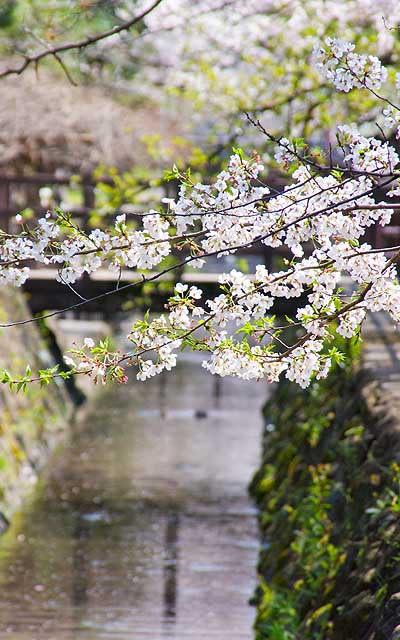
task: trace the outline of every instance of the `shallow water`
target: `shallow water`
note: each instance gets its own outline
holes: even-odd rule
[[[266,394],[265,384],[215,378],[203,371],[195,359],[188,360],[173,372],[144,383],[106,389],[82,424],[75,426],[66,445],[53,457],[41,493],[25,510],[15,528],[0,543],[0,637],[15,640],[133,640],[186,639],[251,640],[254,611],[247,603],[256,583],[255,569],[258,549],[256,514],[247,496],[247,485],[258,463],[261,420],[260,409]]]

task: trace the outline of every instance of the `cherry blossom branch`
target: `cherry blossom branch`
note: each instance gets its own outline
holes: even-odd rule
[[[199,306],[194,302],[202,296],[201,290],[178,282],[167,306],[168,312],[149,321],[148,316],[134,324],[129,338],[135,346],[134,351],[123,355],[110,352],[107,346],[85,339],[84,348],[72,350],[81,362],[71,364],[96,379],[126,381],[121,363],[138,366],[137,378],[144,380],[176,365],[177,349],[188,346],[211,354],[202,366],[219,375],[237,375],[246,379],[266,377],[273,382],[284,372],[286,377],[306,387],[313,376],[325,377],[336,349],[329,349],[333,336],[329,324],[336,322],[334,332],[346,337],[357,335],[368,311],[386,310],[395,321],[400,321],[400,288],[394,266],[400,255],[398,248],[373,248],[363,241],[364,232],[374,224],[387,225],[397,207],[386,202],[376,203],[372,196],[397,181],[400,175],[393,169],[400,163],[396,149],[385,139],[366,138],[353,127],[338,127],[338,147],[352,167],[324,167],[313,157],[309,158],[284,138],[277,140],[264,130],[269,140],[278,145],[275,155],[276,162],[293,172],[293,184],[274,196],[259,176],[263,168],[257,155],[249,162],[239,149],[231,158],[226,170],[221,171],[213,184],[192,183],[189,172],[183,176],[174,169],[171,177],[183,179],[177,201],[170,200],[167,213],[150,212],[150,217],[144,216],[143,229],[130,231],[124,216],[117,216],[115,231],[97,229],[87,234],[73,228],[66,240],[62,237],[64,227],[40,219],[36,230],[26,237],[3,240],[3,263],[14,258],[60,263],[60,278],[68,284],[75,282],[83,272],[93,273],[108,259],[114,269],[128,268],[153,269],[171,252],[171,245],[178,241],[189,244],[191,255],[180,262],[150,275],[142,275],[142,280],[115,289],[90,299],[97,300],[129,287],[139,286],[192,262],[227,254],[262,243],[272,248],[282,246],[289,253],[283,270],[271,274],[264,265],[258,265],[252,277],[234,270],[220,276],[220,294]],[[267,314],[278,298],[301,298],[295,320],[289,319],[284,330],[294,323],[303,333],[293,343],[281,338],[273,316]],[[29,274],[29,269],[2,264],[1,280],[21,285]],[[374,87],[385,76],[376,60],[371,58],[372,75],[368,82]],[[344,274],[356,284],[356,293],[343,294],[340,284]],[[231,322],[240,328],[232,334],[223,329]],[[354,59],[368,73],[367,58]],[[156,353],[156,360],[144,360],[144,355],[150,352]],[[68,308],[78,308],[91,300],[83,300]],[[398,184],[388,195],[400,195]],[[346,44],[335,42],[334,47],[348,48]],[[394,254],[389,260],[385,253],[388,249]],[[36,319],[28,319],[14,324],[25,324]],[[244,338],[236,339],[235,333],[244,333]],[[247,335],[254,336],[255,343],[247,340]],[[29,381],[27,375],[18,385]]]
[[[249,113],[244,112],[246,117],[251,124],[255,127],[271,142],[277,145],[303,165],[311,167],[319,172],[319,174],[332,172],[334,170],[338,171],[343,174],[349,174],[350,178],[360,176],[382,178],[391,177],[393,181],[400,177],[400,173],[394,170],[387,172],[381,171],[377,168],[375,171],[359,169],[355,167],[348,167],[340,165],[323,165],[313,160],[308,156],[304,156],[297,152],[295,147],[290,145],[288,140],[282,137],[279,138],[267,131],[260,121],[251,117]]]
[[[143,275],[140,281],[133,283],[129,283],[120,287],[76,303],[61,310],[57,310],[38,317],[4,324],[0,325],[1,328],[23,325],[36,322],[83,306],[90,303],[107,297],[130,288],[134,288],[148,282],[152,282],[171,272],[195,261],[200,257],[205,258],[219,255],[221,250],[204,252],[200,255],[190,256],[182,261],[163,270],[149,277]],[[267,233],[254,238],[247,242],[226,247],[224,251],[231,252],[250,247],[284,231],[285,231],[305,220],[310,220],[320,215],[354,201],[354,195],[348,198],[312,212],[307,212],[293,220],[287,223],[281,225]],[[371,187],[360,194],[356,197],[362,197],[374,193],[375,187]],[[381,183],[380,188],[384,186],[392,180],[388,180]],[[365,209],[361,205],[360,210]],[[164,238],[163,242],[167,242]]]

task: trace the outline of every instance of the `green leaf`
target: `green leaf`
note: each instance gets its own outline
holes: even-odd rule
[[[239,156],[242,161],[243,161],[244,157],[244,154],[243,149],[242,149],[239,147],[232,147],[232,149],[233,153]]]

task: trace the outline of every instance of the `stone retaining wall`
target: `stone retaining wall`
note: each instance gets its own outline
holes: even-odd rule
[[[63,383],[42,388],[35,384],[29,385],[26,393],[11,392],[6,385],[0,385],[0,531],[6,527],[11,514],[19,505],[21,500],[37,480],[39,471],[57,440],[73,407],[73,403]],[[9,370],[13,374],[23,373],[28,361],[34,370],[38,368],[46,368],[55,364],[54,356],[39,331],[35,323],[16,327],[0,329],[0,368]],[[30,315],[21,293],[15,289],[0,288],[0,324],[28,318]]]
[[[354,346],[347,344],[349,357],[345,368],[336,367],[328,379],[303,390],[288,382],[282,382],[266,406],[263,463],[252,484],[252,492],[259,505],[263,547],[260,558],[260,583],[256,597],[258,612],[256,627],[256,640],[398,640],[400,636],[400,368],[397,357],[400,352],[400,345],[386,317],[378,317],[368,328],[360,359]]]

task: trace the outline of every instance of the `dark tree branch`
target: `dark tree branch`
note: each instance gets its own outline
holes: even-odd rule
[[[60,64],[59,54],[67,51],[83,49],[109,37],[128,30],[134,25],[141,21],[157,7],[163,0],[155,0],[151,5],[140,14],[121,24],[101,33],[84,38],[76,42],[69,42],[56,46],[50,47],[45,50],[29,56],[24,56],[24,62],[18,66],[8,68],[0,72],[0,79],[12,75],[20,75],[32,64],[37,65],[44,57],[54,56]]]

